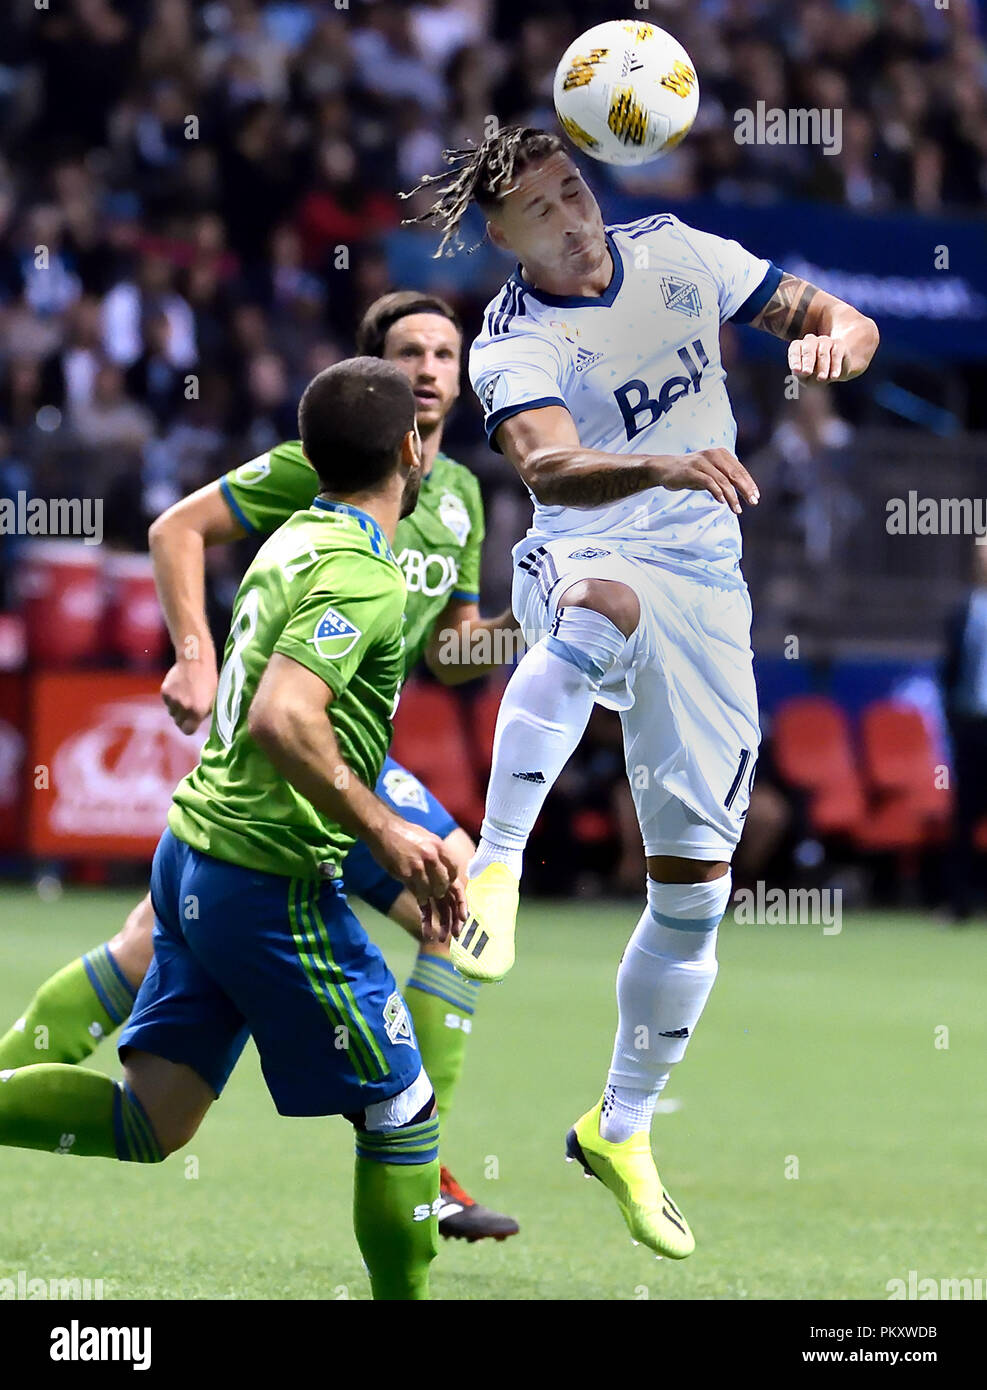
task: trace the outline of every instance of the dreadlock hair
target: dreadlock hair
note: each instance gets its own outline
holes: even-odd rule
[[[426,176],[414,189],[397,194],[403,200],[435,185],[438,194],[430,209],[416,217],[405,219],[402,225],[429,223],[442,229],[442,237],[433,258],[454,254],[464,246],[459,230],[462,219],[472,201],[486,213],[495,208],[506,193],[511,191],[516,177],[526,168],[564,149],[561,139],[553,134],[536,128],[507,125],[477,146],[443,151],[442,159],[450,168],[438,174]]]

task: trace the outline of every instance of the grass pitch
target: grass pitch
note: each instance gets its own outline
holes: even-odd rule
[[[464,1076],[443,1142],[444,1159],[476,1198],[518,1217],[522,1234],[502,1244],[444,1242],[433,1270],[434,1298],[552,1300],[886,1298],[889,1279],[986,1276],[982,1162],[987,1103],[981,1072],[987,1049],[987,932],[947,930],[915,915],[851,916],[838,936],[814,927],[728,925],[721,930],[719,979],[695,1038],[666,1095],[681,1108],[657,1116],[653,1138],[661,1172],[697,1234],[697,1253],[679,1265],[633,1247],[609,1193],[561,1159],[565,1129],[600,1095],[615,1023],[615,965],[638,914],[636,905],[528,902],[520,918],[518,964],[505,983],[482,991]],[[350,1227],[352,1132],[343,1120],[284,1120],[272,1109],[252,1046],[189,1149],[156,1167],[0,1150],[0,1207],[5,1213],[0,1278],[101,1278],[106,1298],[165,1299],[368,1298],[369,1288]],[[137,894],[78,890],[45,905],[32,892],[4,887],[0,915],[0,1032],[10,1024],[47,974],[116,932]],[[399,930],[368,913],[368,924],[403,982],[414,946]],[[113,1045],[103,1044],[91,1064],[116,1073]]]

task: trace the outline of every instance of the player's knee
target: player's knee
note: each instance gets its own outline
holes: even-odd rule
[[[152,1161],[162,1161],[167,1157],[185,1147],[191,1140],[197,1129],[197,1124],[184,1125],[180,1124],[157,1123],[155,1127],[155,1134],[157,1138],[160,1152]]]
[[[578,582],[567,589],[559,602],[560,611],[565,608],[584,608],[595,612],[608,619],[627,639],[634,634],[640,619],[640,602],[636,593],[627,585],[613,580],[587,579]]]
[[[119,1090],[118,1133],[133,1160],[147,1162],[159,1161],[187,1145],[195,1134],[215,1097],[215,1092],[193,1068],[135,1048],[124,1047],[121,1051],[124,1077]]]
[[[623,627],[587,602],[568,602],[568,596],[559,609],[551,631],[544,641],[544,650],[581,673],[582,678],[598,685],[627,653],[628,635],[624,628],[635,629],[628,610],[623,613]],[[569,595],[585,587],[582,583],[570,589]],[[529,653],[524,660],[530,660],[534,653]],[[611,584],[612,589],[625,587]]]
[[[153,954],[153,935],[154,915],[149,893],[129,914],[122,929],[109,941],[108,945],[116,963],[128,980],[135,988],[139,987],[150,965]]]
[[[437,1113],[435,1094],[427,1074],[422,1067],[414,1082],[396,1095],[383,1101],[373,1103],[360,1112],[345,1115],[357,1130],[372,1134],[385,1135],[429,1120]]]
[[[157,1162],[184,1148],[192,1139],[199,1128],[203,1115],[198,1108],[175,1108],[154,1105],[142,1107],[156,1145],[156,1151],[152,1148],[150,1154],[144,1161]]]

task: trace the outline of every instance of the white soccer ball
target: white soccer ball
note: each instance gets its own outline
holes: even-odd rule
[[[612,165],[634,166],[647,162],[674,148],[689,131],[699,107],[699,83],[689,55],[677,40],[662,29],[643,21],[608,21],[587,30],[568,47],[556,70],[553,92],[558,120],[573,144],[592,157]]]

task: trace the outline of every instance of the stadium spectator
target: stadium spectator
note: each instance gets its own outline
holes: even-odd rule
[[[444,105],[445,91],[441,77],[424,61],[415,42],[411,13],[403,6],[386,0],[369,11],[365,22],[353,35],[352,46],[356,61],[356,80],[362,90],[383,102],[398,107],[404,101],[413,100],[429,111],[438,113]]]
[[[163,308],[155,306],[149,309],[142,323],[142,349],[139,356],[126,371],[124,380],[127,393],[134,399],[145,403],[159,425],[165,426],[176,412],[182,396],[184,384],[184,371],[175,365],[171,345],[174,331],[172,322]]]
[[[90,399],[76,402],[69,414],[69,424],[83,446],[94,453],[107,453],[116,450],[140,451],[153,434],[154,422],[151,412],[127,394],[124,372],[115,363],[103,363],[96,372]]]
[[[328,136],[317,151],[315,184],[301,203],[297,220],[306,264],[313,268],[325,271],[330,268],[334,254],[340,246],[346,247],[351,254],[367,240],[396,221],[396,213],[391,196],[363,187],[360,180],[356,151],[346,139]]]
[[[96,376],[102,361],[102,326],[100,300],[94,295],[85,295],[75,302],[66,316],[64,342],[43,362],[44,398],[59,408],[73,408],[91,401]]]
[[[193,366],[197,358],[193,314],[186,300],[173,289],[173,268],[161,255],[146,254],[141,260],[136,277],[119,281],[108,293],[103,302],[104,348],[111,361],[125,368],[135,364],[142,352],[142,326],[148,316],[158,311],[167,319],[170,330],[163,350],[172,366],[183,368]]]

